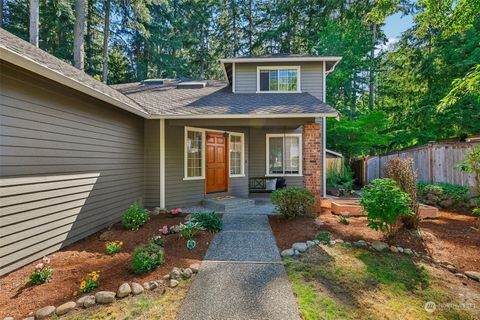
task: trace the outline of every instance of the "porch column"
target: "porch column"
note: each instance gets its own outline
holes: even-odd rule
[[[321,123],[309,123],[303,125],[303,166],[304,188],[310,190],[315,196],[316,201],[315,204],[315,210],[320,212],[320,199],[323,194],[323,151],[322,128]]]

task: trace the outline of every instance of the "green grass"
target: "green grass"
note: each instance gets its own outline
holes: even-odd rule
[[[467,310],[460,307],[460,298],[450,291],[449,287],[438,270],[416,263],[409,257],[397,254],[371,252],[367,250],[338,245],[333,247],[316,248],[298,258],[288,258],[284,260],[288,275],[293,287],[302,316],[306,320],[329,319],[383,319],[474,319],[479,316],[478,311]],[[424,310],[424,306],[427,301],[432,301],[441,307],[433,314],[429,314]],[[477,312],[476,316],[467,312]]]

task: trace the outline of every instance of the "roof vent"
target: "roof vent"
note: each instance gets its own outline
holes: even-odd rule
[[[177,89],[201,89],[206,87],[207,86],[207,82],[205,81],[187,81],[185,82],[181,82],[177,84]]]
[[[143,85],[151,85],[153,86],[162,85],[164,84],[164,80],[162,79],[144,79],[146,80],[142,80],[141,83]]]

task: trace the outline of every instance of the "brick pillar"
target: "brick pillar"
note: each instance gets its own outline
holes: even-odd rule
[[[303,126],[303,165],[304,187],[312,192],[315,196],[316,202],[315,207],[315,211],[320,212],[320,199],[323,195],[323,164],[322,160],[323,156],[322,125],[319,123],[309,123],[304,125]]]

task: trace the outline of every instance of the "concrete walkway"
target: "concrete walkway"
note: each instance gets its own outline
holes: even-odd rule
[[[241,213],[236,210],[224,214],[224,230],[215,236],[207,252],[201,267],[192,284],[181,308],[178,319],[185,320],[200,319],[204,320],[257,319],[280,320],[300,320],[297,304],[284,268],[269,224],[266,210],[249,210],[245,213]]]

